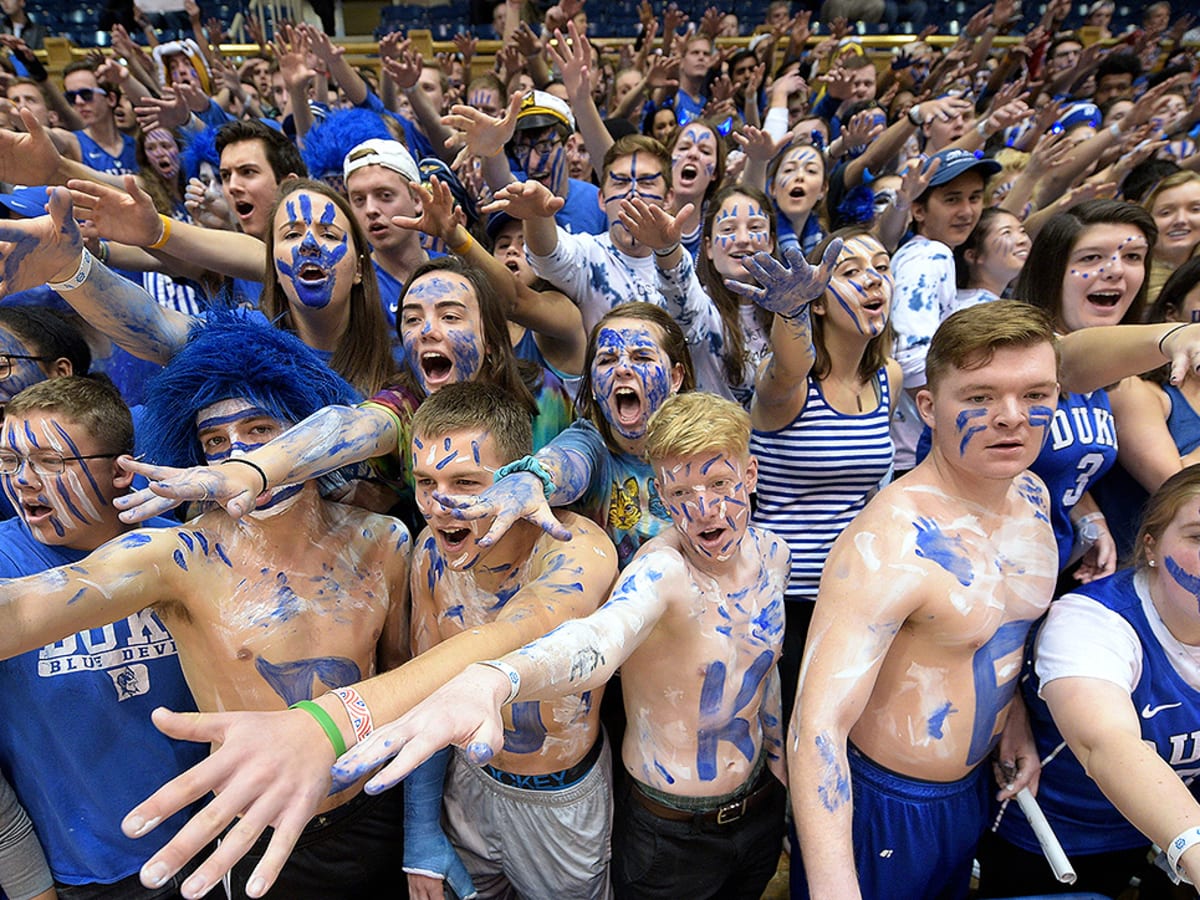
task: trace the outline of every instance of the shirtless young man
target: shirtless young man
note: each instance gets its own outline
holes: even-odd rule
[[[546,629],[594,611],[605,598],[616,572],[616,550],[598,526],[573,513],[560,513],[561,523],[575,534],[571,542],[563,544],[531,523],[521,522],[488,548],[475,543],[490,523],[464,523],[437,500],[446,494],[475,494],[491,484],[498,469],[532,452],[532,431],[528,410],[498,387],[477,382],[445,386],[421,404],[412,421],[412,452],[417,504],[429,527],[418,538],[412,576],[414,654],[436,653],[469,630],[492,623],[504,627],[525,616],[531,603],[553,608]],[[451,761],[443,799],[449,835],[482,897],[509,896],[513,890],[525,897],[607,898],[610,894],[609,853],[612,812],[611,758],[599,725],[600,685],[541,702],[518,701],[505,710],[503,737],[485,767],[471,766],[459,751]],[[459,896],[467,894],[444,867],[436,865],[419,837],[437,828],[442,783],[450,751],[444,751],[419,768],[406,783],[406,865],[414,897],[442,896],[442,886],[430,879],[446,876]]]
[[[410,713],[346,756],[337,767],[349,777],[403,749],[377,781],[392,781],[447,741],[467,748],[467,757],[481,763],[508,737],[500,712],[507,701],[550,700],[601,688],[620,666],[628,724],[621,754],[631,778],[618,802],[614,836],[614,879],[619,897],[759,896],[777,867],[785,806],[779,684],[775,663],[782,641],[784,587],[789,569],[788,547],[773,535],[748,526],[749,497],[755,486],[756,464],[749,452],[750,419],[738,405],[708,394],[688,393],[668,399],[650,422],[645,449],[675,527],[646,543],[623,572],[608,602],[587,618],[569,622],[498,661],[470,667]]]
[[[1035,790],[1039,764],[1020,701],[1013,699],[1028,629],[1050,602],[1058,567],[1046,493],[1040,479],[1025,471],[1041,448],[1058,393],[1057,352],[1050,323],[1040,311],[1014,301],[999,301],[956,312],[934,334],[927,358],[928,385],[917,394],[918,411],[934,433],[931,453],[915,470],[880,492],[835,543],[825,566],[805,653],[790,734],[789,765],[793,808],[803,859],[792,859],[792,896],[828,898],[966,897],[975,843],[986,825],[988,759],[999,744],[996,765],[1002,800],[1026,785]]]
[[[68,634],[120,620],[148,607],[154,610],[174,636],[185,677],[200,710],[278,710],[363,679],[377,671],[376,646],[383,667],[399,664],[407,620],[408,533],[400,522],[322,499],[314,482],[260,494],[256,510],[240,521],[217,509],[179,527],[132,532],[107,543],[75,564],[0,584],[0,655],[9,656],[42,646]],[[295,338],[271,327],[212,322],[195,336],[149,389],[143,433],[147,451],[165,462],[240,463],[240,455],[326,403],[348,401],[353,392]],[[289,898],[376,897],[393,888],[392,852],[401,830],[401,813],[376,800],[359,799],[353,788],[327,798],[317,811],[322,813],[285,869],[279,893]],[[50,426],[18,430],[15,422],[5,428],[4,444],[25,459],[65,442]],[[330,838],[344,843],[345,862],[329,865]],[[234,873],[233,896],[243,896],[248,871]],[[231,829],[234,838],[256,826],[248,815]],[[201,879],[184,885],[188,896],[214,885]],[[142,872],[151,888],[166,880],[166,873]],[[319,859],[303,845],[320,843],[325,851]]]

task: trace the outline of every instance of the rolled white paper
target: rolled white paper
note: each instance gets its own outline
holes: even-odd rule
[[[1060,883],[1073,884],[1077,881],[1077,875],[1035,798],[1026,787],[1016,794],[1016,800],[1030,825],[1055,876]]]

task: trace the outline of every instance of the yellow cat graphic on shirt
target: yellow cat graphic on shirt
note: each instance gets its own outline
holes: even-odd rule
[[[623,486],[614,480],[612,488],[612,500],[610,504],[608,518],[608,528],[612,531],[632,531],[641,518],[642,513],[639,501],[639,487],[636,478],[630,477],[625,480]]]

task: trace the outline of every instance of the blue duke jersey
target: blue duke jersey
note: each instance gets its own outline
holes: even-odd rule
[[[1200,772],[1200,675],[1186,648],[1172,637],[1151,604],[1144,576],[1128,569],[1079,588],[1055,603],[1037,640],[1036,675],[1025,679],[1022,687],[1040,757],[1044,759],[1064,741],[1051,718],[1047,705],[1037,695],[1042,680],[1073,675],[1103,678],[1131,689],[1131,700],[1137,710],[1142,736],[1187,784]],[[1063,747],[1042,772],[1037,799],[1068,855],[1099,853],[1139,847],[1150,842],[1110,804],[1068,747]],[[1039,853],[1039,846],[1017,804],[1010,804],[998,830],[1003,838],[1030,852]],[[1171,659],[1187,660],[1192,680],[1186,679]]]
[[[102,147],[83,130],[73,132],[79,142],[83,163],[96,170],[116,175],[135,174],[140,170],[137,160],[135,140],[127,135],[122,135],[122,149],[119,155],[115,157]]]
[[[185,712],[196,709],[181,672],[174,640],[151,611],[143,610],[109,625],[70,635],[55,643],[0,662],[0,713],[6,725],[0,731],[0,767],[28,812],[56,880],[68,884],[109,883],[130,876],[182,826],[191,811],[176,815],[146,837],[135,841],[124,836],[118,826],[130,809],[165,783],[208,755],[205,745],[173,741],[160,733],[150,721],[150,714],[158,705]],[[44,545],[35,540],[22,520],[16,518],[0,523],[0,577],[17,577],[80,561],[86,552]],[[155,518],[144,525],[163,527],[177,523]]]
[[[1093,484],[1112,467],[1116,460],[1118,447],[1115,426],[1107,393],[1101,390],[1086,394],[1068,394],[1059,398],[1046,442],[1031,468],[1046,484],[1051,500],[1051,518],[1059,553],[1060,569],[1065,567],[1070,557],[1074,539],[1074,528],[1068,514]]]

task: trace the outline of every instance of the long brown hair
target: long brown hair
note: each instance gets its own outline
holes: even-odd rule
[[[186,179],[183,174],[182,145],[177,134],[173,130],[157,128],[170,134],[175,141],[180,152],[179,171],[176,176],[174,185],[170,184],[150,161],[145,149],[145,144],[150,132],[138,131],[135,143],[137,160],[140,168],[139,179],[142,187],[151,198],[158,213],[175,218],[179,201],[183,196]]]
[[[857,374],[860,381],[868,382],[879,369],[886,365],[894,337],[891,321],[891,306],[889,305],[888,322],[879,334],[869,340],[858,365]],[[824,316],[811,315],[812,339],[815,359],[810,376],[819,382],[831,372],[831,358],[825,346],[824,335]],[[837,231],[825,237],[809,256],[810,264],[819,266],[825,251],[833,239],[838,238],[845,240],[855,237],[868,237],[878,241],[874,233],[866,226],[852,226]],[[822,302],[827,303],[828,288]]]
[[[595,357],[598,335],[605,325],[614,318],[626,318],[644,321],[658,326],[663,335],[661,346],[666,353],[672,365],[679,364],[683,369],[683,376],[679,391],[683,392],[696,389],[695,375],[685,336],[680,327],[666,311],[652,304],[638,301],[616,306],[596,324],[589,335],[586,351],[583,371],[576,398],[576,408],[578,415],[591,421],[601,433],[610,448],[616,448],[616,443],[609,424],[593,395],[592,365]]]
[[[259,307],[269,320],[288,331],[295,333],[291,304],[281,285],[275,259],[275,217],[280,206],[287,196],[300,190],[319,194],[333,202],[346,218],[360,275],[359,281],[351,286],[349,298],[349,321],[344,333],[338,338],[330,366],[366,396],[371,396],[393,380],[396,368],[392,355],[388,324],[383,312],[373,265],[370,258],[367,240],[346,199],[325,184],[308,179],[285,179],[279,186],[271,213],[265,244],[266,254],[265,279]]]
[[[399,307],[403,307],[404,298],[418,279],[431,272],[445,272],[462,276],[471,286],[478,304],[483,331],[480,337],[484,343],[482,363],[473,380],[498,385],[511,397],[521,403],[531,415],[538,415],[538,409],[533,393],[540,385],[540,379],[544,374],[540,367],[522,368],[513,352],[502,302],[498,293],[486,275],[479,269],[455,256],[448,256],[424,262],[416,268],[405,284],[399,299]],[[414,374],[406,366],[401,375],[401,383],[421,401],[428,395]],[[401,330],[402,316],[397,314],[397,334]]]
[[[758,204],[768,218],[770,239],[775,246],[777,218],[774,205],[764,192],[750,185],[731,184],[719,189],[708,204],[702,230],[702,251],[698,257],[696,269],[698,277],[720,315],[724,333],[723,364],[726,378],[730,385],[739,385],[744,381],[747,356],[746,342],[740,314],[741,298],[726,287],[723,278],[712,263],[709,251],[716,215],[730,196],[744,196]],[[755,313],[765,331],[770,327],[771,315],[755,304]]]
[[[1070,254],[1086,229],[1094,225],[1109,224],[1129,225],[1141,231],[1148,243],[1143,282],[1119,324],[1134,324],[1142,321],[1149,282],[1150,259],[1159,232],[1150,213],[1135,204],[1109,199],[1098,199],[1084,202],[1051,218],[1034,239],[1026,263],[1018,277],[1014,292],[1015,298],[1035,305],[1047,312],[1059,333],[1066,333],[1062,305],[1063,283],[1069,267]]]

